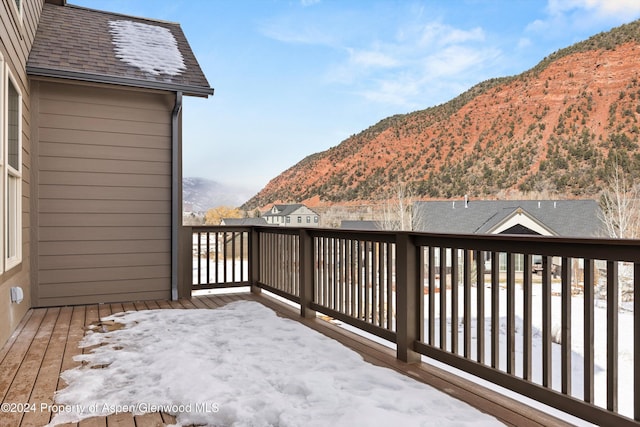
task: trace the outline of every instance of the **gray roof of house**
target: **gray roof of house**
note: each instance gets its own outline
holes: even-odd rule
[[[232,226],[245,226],[264,225],[268,225],[265,219],[261,217],[254,217],[250,218],[224,218],[223,221],[225,225]]]
[[[291,214],[297,210],[302,207],[307,207],[303,204],[275,204],[274,206],[278,209],[279,213],[272,213],[271,210],[273,207],[263,214],[263,216],[286,216]],[[315,213],[311,208],[310,210]]]
[[[179,24],[133,17],[69,5],[60,6],[46,3],[43,8],[33,45],[27,63],[27,73],[34,76],[53,77],[77,80],[182,92],[186,95],[203,96],[213,95],[213,91],[199,65]],[[184,70],[176,74],[164,73],[152,73],[125,62],[117,57],[114,48],[114,37],[110,31],[110,22],[124,21],[168,29],[174,39],[184,64]]]
[[[594,200],[544,200],[484,201],[471,200],[465,209],[465,201],[450,201],[416,202],[414,206],[414,230],[419,231],[459,234],[486,234],[520,208],[533,218],[557,235],[565,237],[601,237],[605,235],[602,221],[599,217],[600,209],[598,203]]]

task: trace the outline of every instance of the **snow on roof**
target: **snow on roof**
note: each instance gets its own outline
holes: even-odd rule
[[[109,21],[110,32],[116,55],[120,60],[152,75],[165,74],[173,76],[180,74],[186,69],[182,55],[179,50],[175,39],[170,30],[163,27],[125,20]]]
[[[61,374],[68,387],[56,392],[55,402],[68,410],[57,413],[50,425],[76,421],[96,415],[104,416],[118,411],[140,413],[162,409],[177,416],[177,425],[238,426],[364,426],[492,426],[502,425],[495,419],[448,395],[392,370],[367,363],[358,354],[339,343],[295,321],[278,317],[274,311],[256,302],[240,301],[217,309],[155,310],[121,313],[105,318],[126,325],[107,333],[95,332],[86,334],[81,346],[92,347],[91,352],[74,358],[84,364]]]

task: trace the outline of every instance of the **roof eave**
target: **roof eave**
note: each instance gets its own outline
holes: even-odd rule
[[[141,88],[161,90],[175,92],[181,92],[187,96],[208,97],[214,95],[214,89],[209,87],[196,86],[167,83],[136,79],[96,74],[88,73],[31,66],[27,65],[26,70],[28,75],[42,77],[59,78],[80,81],[95,83],[102,83]]]

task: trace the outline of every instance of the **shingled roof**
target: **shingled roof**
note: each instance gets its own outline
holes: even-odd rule
[[[195,57],[179,24],[133,17],[70,5],[60,6],[46,3],[43,8],[34,42],[27,63],[27,74],[34,76],[55,77],[77,80],[183,92],[185,95],[206,96],[213,94],[213,90],[210,86]],[[116,34],[119,25],[132,27],[136,30],[148,31],[160,35],[159,42],[168,44],[159,48],[176,51],[175,56],[181,62],[179,66],[172,69],[155,69],[139,65],[145,61],[127,62],[127,54],[119,50],[119,41],[126,43],[130,41],[125,39],[133,33]],[[148,52],[137,49],[141,56]],[[129,51],[136,52],[135,45]]]
[[[460,234],[490,234],[503,221],[517,212],[524,212],[547,229],[554,235],[566,237],[601,237],[605,235],[602,222],[599,218],[600,207],[595,200],[540,200],[487,201],[473,200],[467,203],[465,208],[465,201],[443,201],[415,202],[414,207],[414,230],[419,231]]]

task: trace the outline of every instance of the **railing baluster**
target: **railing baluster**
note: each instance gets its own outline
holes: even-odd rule
[[[215,232],[215,257],[214,255],[215,261],[214,265],[215,269],[215,278],[214,283],[219,283],[219,232]]]
[[[370,290],[371,288],[371,316],[369,321],[373,324],[376,324],[377,312],[377,291],[379,284],[379,274],[378,257],[379,243],[375,242],[372,242],[372,251],[371,268],[372,266],[371,278],[372,280]]]
[[[532,254],[524,254],[523,284],[523,367],[523,379],[530,381],[532,380],[532,303],[532,276],[533,272],[532,263]]]
[[[320,241],[322,245],[322,305],[329,306],[329,263],[328,259],[329,253],[328,247],[329,239],[325,237],[321,237]]]
[[[197,274],[198,278],[197,281],[198,285],[202,285],[201,264],[202,253],[201,244],[202,234],[198,232],[197,237],[197,260],[198,270]]]
[[[342,239],[336,238],[336,267],[335,265],[336,272],[336,301],[335,310],[342,312],[343,285],[343,254]]]
[[[499,283],[500,271],[499,254],[496,252],[492,252],[491,255],[491,331],[491,366],[496,369],[500,369],[499,340]]]
[[[608,261],[607,264],[607,409],[611,411],[618,411],[618,263],[614,261]]]
[[[446,350],[447,344],[447,336],[446,332],[447,322],[447,297],[446,299],[447,287],[446,271],[447,265],[447,248],[440,247],[440,260],[439,269],[440,273],[439,286],[439,347],[444,350]]]
[[[206,284],[210,284],[210,266],[211,262],[210,251],[210,232],[207,231],[206,234]]]
[[[476,359],[478,363],[484,364],[485,358],[485,291],[484,287],[485,277],[485,273],[484,262],[485,252],[478,250],[476,253],[477,286],[476,299],[477,304],[476,308],[477,312],[477,325],[476,329],[477,343],[477,350]]]
[[[395,245],[390,243],[389,242],[387,252],[387,297],[386,320],[387,318],[386,329],[393,330],[393,309],[394,305],[393,298],[394,292],[393,271],[395,256]],[[419,304],[423,305],[423,286],[420,287],[421,292],[420,296],[421,300]],[[420,318],[421,324],[423,324],[422,315]],[[421,281],[420,285],[422,285]]]
[[[571,259],[563,256],[562,260],[561,309],[561,375],[562,379],[561,384],[561,390],[563,394],[571,395],[571,303]]]
[[[351,266],[350,301],[350,315],[353,317],[357,317],[356,309],[357,295],[357,283],[358,277],[357,273],[358,259],[358,244],[357,240],[353,239],[350,244],[351,248],[350,260],[351,260],[350,266]]]
[[[228,238],[227,240],[227,233],[226,230],[223,234],[223,261],[224,259],[223,269],[224,273],[223,278],[223,282],[229,281],[228,280],[228,271],[227,264],[228,260],[227,247]]]
[[[235,232],[231,232],[231,253],[232,251],[231,258],[232,256],[231,263],[231,282],[235,282],[236,280],[236,268],[235,264],[236,250],[236,239],[237,233]]]
[[[385,298],[386,294],[385,289],[385,256],[388,244],[384,243],[380,243],[379,260],[379,281],[378,294],[379,298],[378,317],[378,325],[384,328],[385,318],[384,320],[385,310]]]
[[[542,385],[545,387],[551,387],[552,383],[551,334],[551,278],[552,258],[549,256],[543,256],[542,261],[542,348]]]
[[[640,421],[640,263],[634,263],[634,276],[633,280],[634,290],[633,295],[634,293],[634,318],[633,322],[634,326],[634,331],[633,335],[634,339],[634,384],[633,388],[634,404],[634,418],[636,421]]]
[[[323,304],[322,283],[322,270],[322,238],[318,237],[314,237],[314,248],[315,256],[314,265],[315,277],[314,288],[315,295],[314,302],[319,304]]]
[[[428,267],[429,271],[428,275],[429,279],[428,318],[428,341],[429,345],[435,345],[435,272],[435,256],[434,247],[430,246],[428,249]]]
[[[323,305],[330,306],[330,258],[330,238],[324,238],[323,249],[323,259],[324,281],[324,292]]]
[[[591,259],[584,259],[584,280],[583,293],[584,299],[583,303],[584,319],[584,354],[583,383],[584,387],[583,398],[585,402],[594,403],[594,345],[590,345],[594,340],[594,280],[595,276],[594,261]]]
[[[464,301],[463,306],[464,352],[464,358],[471,358],[471,305],[472,301],[471,294],[471,259],[472,251],[468,250],[464,250],[463,259],[463,297]]]
[[[451,278],[450,282],[451,290],[451,352],[457,355],[458,351],[458,285],[458,248],[451,248]]]
[[[506,300],[507,310],[507,335],[506,339],[507,343],[506,367],[509,374],[513,374],[515,371],[515,258],[515,254],[511,252],[507,252],[507,274],[506,278],[507,296]]]
[[[370,291],[371,285],[370,254],[372,250],[372,242],[366,240],[365,244],[365,248],[364,269],[365,273],[364,294],[364,320],[368,322],[370,318]]]
[[[363,270],[364,242],[359,240],[358,245],[358,280],[357,285],[358,289],[357,296],[357,315],[358,319],[363,319],[364,314],[363,311],[363,287],[364,277]]]

